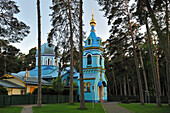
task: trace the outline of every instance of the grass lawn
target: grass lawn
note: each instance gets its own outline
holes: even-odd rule
[[[162,104],[162,107],[160,108],[158,108],[156,104],[146,104],[143,106],[139,104],[141,103],[133,103],[129,104],[118,104],[118,105],[127,109],[135,113],[170,113],[170,107],[168,107],[168,104]]]
[[[0,107],[0,113],[21,113],[21,112],[23,108],[23,107],[9,106],[5,107]]]
[[[41,109],[39,109],[35,106],[33,106],[33,112],[36,113],[105,113],[101,103],[95,103],[94,108],[93,110],[92,105],[92,103],[86,103],[86,106],[87,110],[79,110],[80,106],[80,103],[75,103],[74,105],[70,105],[67,103],[63,103],[59,104],[52,104],[44,106],[43,105]]]

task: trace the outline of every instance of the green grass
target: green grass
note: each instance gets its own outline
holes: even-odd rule
[[[23,107],[9,106],[5,107],[0,107],[0,113],[21,113],[21,112],[23,108]]]
[[[133,103],[129,104],[118,104],[118,105],[127,109],[133,112],[134,113],[170,113],[170,107],[168,107],[168,104],[162,104],[162,107],[160,108],[156,106],[158,105],[154,104],[146,104],[143,106],[139,104],[141,103]]]
[[[44,106],[43,105],[41,109],[38,109],[35,105],[33,108],[33,112],[36,113],[105,113],[101,103],[95,103],[94,108],[93,110],[92,106],[92,103],[86,103],[86,106],[87,110],[82,110],[78,109],[80,108],[80,103],[75,103],[74,105],[70,105],[67,103],[62,104],[64,103],[60,104],[52,104]]]

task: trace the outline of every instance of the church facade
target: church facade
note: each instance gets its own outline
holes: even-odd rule
[[[83,49],[83,73],[84,87],[84,91],[85,101],[90,102],[94,101],[96,102],[101,101],[99,102],[107,101],[107,78],[105,74],[104,58],[103,54],[104,50],[102,47],[102,43],[101,45],[102,40],[101,38],[96,36],[96,32],[95,27],[96,23],[94,19],[92,13],[92,19],[90,22],[91,27],[91,31],[89,37],[84,41],[85,45]],[[36,67],[33,69],[29,71],[22,71],[18,73],[12,73],[8,75],[10,79],[4,79],[8,81],[8,82],[4,83],[4,80],[0,81],[0,86],[8,87],[4,84],[8,84],[10,83],[11,91],[14,91],[14,87],[20,89],[20,92],[16,92],[15,94],[19,94],[23,93],[23,91],[26,93],[32,93],[35,88],[37,88],[38,84],[38,50],[37,48],[36,57]],[[41,69],[42,85],[50,85],[51,80],[56,78],[57,76],[58,78],[59,68],[58,64],[59,58],[55,59],[55,55],[54,50],[55,46],[53,45],[49,47],[49,43],[45,43],[41,45]],[[65,67],[61,72],[62,82],[67,86],[69,86],[70,82],[70,67]],[[73,81],[77,83],[78,85],[78,95],[80,95],[80,78],[79,73],[75,70],[77,69],[73,68]],[[11,83],[17,80],[24,84],[19,84],[19,82]],[[11,81],[9,81],[13,79],[10,78],[17,79],[15,80]]]
[[[104,50],[102,47],[101,43],[102,39],[99,37],[97,37],[95,31],[96,33],[95,27],[96,23],[93,17],[93,13],[92,15],[92,19],[90,22],[91,27],[91,31],[89,37],[84,41],[85,43],[85,45],[83,49],[83,70],[84,88],[84,92],[85,100],[90,102],[93,101],[98,102],[98,101],[102,102],[103,101],[107,101],[107,78],[105,74],[104,58],[103,55]],[[80,91],[79,89],[79,93],[80,95]],[[78,82],[79,84],[79,81]]]

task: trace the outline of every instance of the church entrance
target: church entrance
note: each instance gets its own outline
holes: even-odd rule
[[[106,83],[104,81],[100,81],[98,84],[98,89],[99,101],[102,102],[103,102],[104,96],[104,92],[105,94],[104,90],[105,88],[103,87],[106,87]]]

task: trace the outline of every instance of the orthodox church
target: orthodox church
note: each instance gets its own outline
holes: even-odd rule
[[[105,74],[104,58],[103,55],[104,50],[102,47],[101,43],[102,39],[99,37],[97,37],[95,32],[96,32],[95,28],[96,22],[93,17],[93,13],[92,15],[92,19],[90,22],[91,27],[91,31],[89,37],[84,41],[85,43],[85,45],[83,49],[83,71],[84,87],[84,91],[85,101],[96,101],[94,102],[103,101],[107,101],[107,78]],[[78,80],[78,84],[80,84],[80,80],[79,82]],[[80,94],[80,90],[79,91],[78,93]],[[79,80],[79,76],[78,79]],[[78,88],[80,89],[80,87]]]
[[[95,101],[95,102],[102,101],[107,101],[107,79],[105,73],[104,59],[103,54],[104,50],[102,47],[101,43],[102,39],[101,38],[96,36],[96,32],[95,28],[96,22],[93,17],[93,13],[92,15],[92,19],[90,22],[91,27],[91,31],[89,37],[84,41],[85,45],[83,49],[83,71],[84,87],[84,91],[85,101],[90,101],[88,102]],[[37,88],[38,84],[38,50],[37,48],[36,55],[36,67],[33,69],[29,71],[22,71],[18,73],[14,73],[3,75],[7,77],[6,78],[2,80],[0,80],[0,86],[3,87],[7,88],[10,93],[8,93],[9,95],[16,94],[32,93],[35,88]],[[49,47],[47,43],[41,45],[41,69],[42,85],[50,85],[51,80],[57,77],[58,77],[59,69],[58,63],[60,58],[55,59],[55,55],[54,50],[55,46],[53,45]],[[62,80],[65,85],[69,85],[70,75],[70,67],[65,67],[61,72],[61,74]],[[75,70],[77,69],[73,68],[73,81],[77,82],[78,86],[78,95],[80,95],[80,81],[79,73]]]

